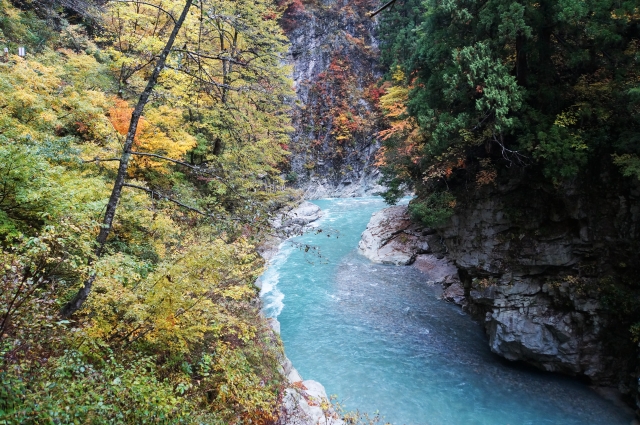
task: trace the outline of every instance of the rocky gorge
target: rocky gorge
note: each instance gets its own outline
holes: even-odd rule
[[[596,202],[577,187],[565,188],[565,196],[558,196],[543,186],[533,184],[525,178],[514,178],[506,183],[471,192],[463,205],[458,207],[447,222],[435,228],[429,228],[412,221],[407,206],[390,207],[374,215],[362,237],[359,248],[361,253],[376,262],[399,265],[414,265],[427,273],[433,282],[443,285],[442,297],[460,305],[484,325],[491,351],[509,360],[526,362],[542,369],[586,378],[592,385],[615,387],[631,401],[637,392],[637,352],[629,333],[629,311],[633,292],[625,292],[625,284],[632,284],[639,263],[637,246],[640,217],[639,188],[632,184],[623,186],[622,195],[602,192]]]
[[[450,219],[436,226],[425,226],[411,216],[408,206],[394,206],[374,214],[359,244],[360,252],[376,263],[414,266],[427,274],[427,283],[442,285],[442,298],[458,304],[484,326],[491,351],[509,360],[526,362],[546,371],[578,376],[597,386],[614,387],[630,402],[638,397],[638,369],[637,336],[630,333],[639,318],[635,285],[639,270],[640,190],[637,181],[620,178],[615,170],[598,170],[589,179],[555,186],[541,178],[535,170],[513,167],[490,184],[452,187],[458,199]],[[296,95],[290,165],[285,177],[290,184],[302,190],[304,199],[362,196],[382,192],[374,156],[379,148],[380,113],[375,102],[383,92],[375,83],[383,73],[380,69],[376,21],[367,18],[367,12],[375,8],[372,2],[319,1],[290,4],[283,18],[291,44],[289,56]],[[308,203],[301,210],[277,219],[275,225],[291,236],[312,222],[304,218],[318,215]]]

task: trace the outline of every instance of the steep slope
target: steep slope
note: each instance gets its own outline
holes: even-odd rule
[[[289,59],[292,66],[296,95],[294,118],[295,131],[290,147],[292,154],[287,180],[295,186],[305,189],[305,198],[312,199],[328,196],[353,196],[376,191],[377,170],[373,165],[373,155],[379,146],[376,136],[380,114],[376,105],[382,91],[375,84],[381,74],[378,66],[377,22],[367,17],[367,13],[376,7],[372,0],[340,1],[291,2],[282,20],[291,42]]]

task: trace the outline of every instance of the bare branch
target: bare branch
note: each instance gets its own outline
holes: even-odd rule
[[[122,159],[120,158],[103,158],[95,157],[94,159],[90,160],[82,160],[83,163],[104,162],[115,161],[119,161]]]
[[[194,207],[185,204],[173,198],[167,196],[159,192],[145,187],[127,183],[124,183],[123,186],[138,189],[146,192],[151,194],[152,200],[155,195],[157,199],[169,201],[179,206],[204,216],[216,219],[221,219],[221,217],[215,215],[198,209]],[[247,224],[252,224],[252,222],[241,218],[235,217],[227,217],[232,220],[235,221],[243,222]]]
[[[200,58],[208,59],[221,60],[228,61],[235,64],[243,66],[247,66],[247,63],[238,60],[232,57],[228,56],[218,55],[212,56],[199,53],[186,49],[174,49],[171,51],[185,53],[191,56],[196,56]]]
[[[134,151],[129,152],[134,155],[153,157],[171,162],[193,169],[193,170],[207,174],[211,174],[195,166],[185,162],[167,157],[161,155],[150,153],[146,153]]]
[[[124,183],[123,186],[137,189],[142,190],[146,192],[151,194],[152,200],[155,195],[159,199],[167,200],[176,204],[184,208],[202,215],[207,216],[213,217],[212,215],[202,211],[198,209],[185,204],[175,199],[169,197],[151,189],[140,186],[127,183]]]
[[[175,25],[176,20],[175,18],[171,13],[159,6],[151,3],[143,2],[145,1],[133,0],[115,0],[119,3],[130,3],[141,4],[149,6],[157,9],[161,11],[171,18]]]
[[[504,143],[502,134],[500,134],[500,138],[497,137],[495,133],[492,135],[493,139],[500,147],[502,151],[502,155],[505,160],[509,162],[508,168],[516,162],[516,165],[525,166],[527,165],[527,160],[529,159],[527,156],[520,153],[516,150],[507,149]]]
[[[238,193],[235,189],[230,186],[224,179],[217,175],[209,171],[205,170],[201,168],[188,163],[160,155],[151,153],[146,153],[131,151],[130,153],[133,155],[145,156],[152,157],[164,160],[180,165],[184,166],[193,170],[199,173],[211,176],[225,185],[229,189],[239,197],[246,200],[246,198]]]

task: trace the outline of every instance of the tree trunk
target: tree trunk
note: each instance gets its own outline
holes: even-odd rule
[[[526,39],[524,35],[520,34],[516,38],[516,76],[518,84],[523,87],[527,87],[528,70],[527,55],[525,47],[526,43]]]
[[[112,229],[113,221],[124,184],[131,155],[131,151],[140,117],[157,82],[160,73],[164,67],[169,53],[182,26],[192,4],[193,0],[186,0],[183,10],[172,31],[157,61],[151,76],[134,109],[125,141],[119,167],[113,189],[107,205],[100,231],[96,239],[97,246],[95,254],[98,259],[101,255],[106,241]],[[84,286],[77,292],[73,299],[64,306],[60,313],[61,317],[68,317],[80,309],[90,293],[96,274],[92,274],[85,282]]]

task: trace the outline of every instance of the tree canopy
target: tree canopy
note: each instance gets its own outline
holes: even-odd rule
[[[294,195],[282,190],[281,169],[288,160],[288,99],[292,94],[283,60],[288,43],[277,22],[280,12],[270,1],[112,1],[86,15],[67,5],[0,1],[0,42],[10,49],[8,60],[0,62],[0,268],[0,423],[213,423],[264,423],[274,420],[283,378],[278,370],[282,347],[259,313],[254,282],[264,266],[254,247],[265,235],[269,215]],[[110,230],[98,252],[95,238],[104,227],[105,207],[123,157],[123,147],[135,109],[183,9],[186,14],[132,134],[131,158]],[[94,286],[82,308],[68,318],[58,312],[90,278]],[[27,46],[26,58],[15,55],[17,46]]]
[[[391,189],[386,195],[390,201],[397,199],[403,185],[414,185],[422,201],[436,205],[445,213],[453,203],[451,195],[436,195],[447,191],[458,179],[483,185],[493,181],[501,169],[514,166],[538,169],[546,179],[556,185],[577,177],[604,163],[615,163],[624,175],[638,177],[640,112],[638,78],[640,55],[640,11],[636,2],[607,0],[522,2],[457,0],[447,2],[400,0],[382,14],[382,57],[389,71],[387,94],[380,99],[387,112],[389,129],[384,132],[385,147],[379,159]]]

